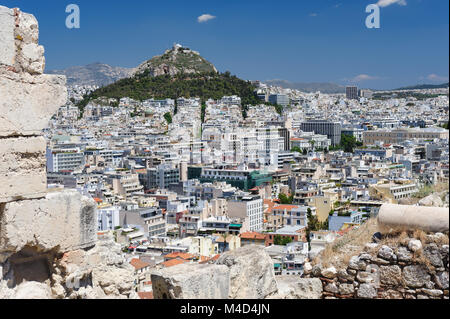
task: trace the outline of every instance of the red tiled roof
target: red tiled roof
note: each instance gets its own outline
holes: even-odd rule
[[[168,267],[170,267],[185,263],[186,262],[185,260],[175,259],[171,259],[167,261],[162,263],[163,266],[167,268]]]
[[[139,292],[137,293],[140,299],[154,299],[153,292]]]
[[[244,232],[246,233],[242,233],[239,235],[241,239],[252,239],[265,240],[265,235],[257,232]]]
[[[135,270],[139,270],[150,266],[151,265],[145,262],[144,262],[137,258],[135,258],[131,260],[130,263],[135,269]]]
[[[211,258],[208,258],[199,262],[199,264],[205,264],[211,261],[215,261],[219,259],[220,255],[221,254],[218,254],[213,257]]]
[[[281,205],[280,205],[273,207],[273,210],[285,210],[289,211],[293,209],[294,208],[298,208],[298,205],[291,205],[283,204]]]
[[[268,205],[268,212],[271,213],[273,209],[273,208],[277,203],[272,200],[266,199],[264,199],[264,204],[267,205]]]
[[[187,253],[174,252],[176,253],[171,253],[165,256],[165,259],[172,259],[179,258],[185,260],[189,260],[194,258],[195,256],[191,254]]]

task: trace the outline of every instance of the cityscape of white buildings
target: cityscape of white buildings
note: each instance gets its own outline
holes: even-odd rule
[[[257,94],[263,104],[249,106],[244,119],[240,96],[225,96],[221,100],[206,100],[203,112],[200,98],[189,98],[137,101],[124,97],[114,106],[107,100],[97,100],[88,104],[82,114],[74,104],[96,87],[74,87],[69,89],[70,102],[55,115],[46,131],[48,183],[52,187],[73,188],[90,195],[98,203],[98,231],[114,230],[119,232],[118,241],[132,254],[148,254],[187,253],[201,260],[247,244],[260,244],[267,247],[277,266],[282,259],[287,267],[276,272],[298,274],[311,253],[324,248],[323,239],[334,240],[347,229],[356,227],[369,217],[376,215],[381,203],[409,201],[423,188],[449,183],[449,131],[440,126],[448,123],[449,102],[448,89],[417,91],[433,97],[421,99],[413,97],[400,98],[390,92],[377,93],[377,99],[371,91],[361,90],[356,97],[354,87],[345,94],[306,93],[259,84]],[[311,215],[329,228],[305,236]],[[271,247],[285,238],[292,242],[278,252]],[[344,148],[343,137],[351,137],[355,143],[350,151]],[[282,105],[284,111],[280,115],[274,107],[263,102]],[[286,259],[293,252],[302,258]],[[169,260],[161,258],[161,265]]]

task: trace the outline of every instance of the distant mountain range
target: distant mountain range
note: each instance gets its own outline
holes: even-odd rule
[[[449,87],[449,83],[447,81],[447,83],[435,85],[431,84],[424,84],[412,86],[404,87],[396,89],[397,91],[402,90],[408,90],[427,89],[432,89],[447,88]]]
[[[66,75],[68,86],[79,85],[96,85],[101,87],[109,85],[116,82],[121,79],[128,78],[138,74],[146,72],[151,76],[169,75],[173,76],[180,73],[193,74],[217,72],[217,69],[197,52],[176,44],[173,48],[169,49],[161,56],[156,56],[151,59],[144,62],[135,68],[128,68],[116,67],[101,63],[95,63],[84,66],[76,66],[61,70],[52,70],[45,72],[49,74],[57,74]]]
[[[333,94],[334,93],[345,93],[345,86],[333,83],[329,83],[313,82],[310,83],[306,82],[291,82],[284,80],[274,79],[276,80],[270,80],[263,82],[272,86],[276,86],[281,87],[287,89],[294,89],[309,93],[311,93],[319,91],[323,93]]]
[[[69,86],[78,85],[90,85],[105,86],[113,83],[121,79],[132,76],[136,69],[109,66],[109,65],[101,63],[95,63],[84,66],[76,66],[61,70],[52,70],[45,72],[48,74],[59,74],[67,76],[67,83]]]
[[[312,83],[305,82],[305,83],[290,82],[285,80],[276,79],[274,80],[270,80],[263,82],[269,85],[278,86],[287,89],[296,89],[304,92],[311,93],[319,91],[323,93],[333,94],[340,93],[345,93],[345,86],[333,83],[320,82],[316,83],[312,82]],[[393,89],[391,91],[409,90],[422,89],[431,89],[446,88],[450,87],[448,81],[447,83],[435,85],[431,84],[423,84]],[[381,91],[379,90],[373,89],[372,91]]]
[[[154,57],[135,68],[114,67],[106,64],[97,62],[84,66],[75,66],[60,70],[50,70],[45,73],[50,74],[57,74],[66,75],[68,86],[79,85],[94,85],[102,87],[116,82],[121,79],[128,78],[140,73],[147,72],[150,76],[169,75],[173,76],[180,73],[193,74],[217,72],[215,67],[196,52],[178,45],[166,51],[163,55]],[[309,93],[313,93],[318,91],[330,94],[345,93],[345,86],[333,83],[325,82],[294,82],[278,79],[263,81],[270,86],[276,86],[288,89],[294,89]],[[422,84],[394,89],[392,91],[423,89],[449,88],[449,82],[438,85],[428,84]]]

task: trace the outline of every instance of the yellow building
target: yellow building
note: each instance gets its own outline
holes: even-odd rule
[[[213,241],[211,237],[206,237],[199,236],[195,237],[191,237],[191,244],[189,248],[189,253],[199,256],[211,257],[217,255],[219,252],[219,244]]]
[[[322,196],[316,196],[312,198],[312,200],[309,204],[309,206],[312,206],[316,208],[316,215],[318,219],[320,222],[324,222],[328,219],[330,211],[335,209],[334,203],[335,204],[338,200],[339,202],[339,196],[337,192],[324,191],[324,195]]]

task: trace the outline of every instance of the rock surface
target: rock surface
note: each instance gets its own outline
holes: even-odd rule
[[[45,65],[44,48],[38,44],[39,32],[37,20],[33,15],[0,6],[0,198],[0,299],[67,298],[134,298],[134,269],[123,257],[119,247],[108,234],[97,243],[97,219],[95,202],[74,190],[48,192],[46,182],[45,162],[46,142],[41,135],[50,118],[67,99],[65,76],[43,75]]]
[[[301,278],[289,276],[278,276],[277,279],[278,290],[277,294],[269,297],[269,298],[274,299],[322,299],[322,295],[323,289],[321,280],[317,278]]]
[[[135,74],[139,74],[148,71],[151,76],[169,75],[172,76],[182,73],[187,74],[192,74],[208,72],[217,72],[217,69],[211,63],[207,61],[196,52],[183,47],[175,46],[173,48],[166,51],[163,55],[155,57],[143,63],[135,69]]]
[[[42,251],[47,251],[57,249],[62,252],[95,246],[96,239],[96,206],[93,200],[83,196],[74,190],[67,190],[62,192],[49,193],[45,198],[37,200],[29,200],[7,203],[3,208],[0,224],[0,262],[15,252],[19,251],[26,246],[38,247]]]
[[[216,263],[218,265],[226,265],[230,270],[230,293],[229,298],[234,299],[263,299],[277,292],[277,285],[272,260],[262,247],[251,245],[232,251],[228,252],[219,257]]]
[[[418,288],[422,287],[426,285],[426,283],[430,281],[430,276],[427,271],[426,267],[422,265],[412,265],[410,266],[406,266],[403,270],[403,278],[406,284],[410,287],[414,288]]]
[[[420,200],[418,204],[421,206],[442,207],[444,206],[444,204],[441,198],[438,194],[432,194]]]
[[[20,283],[14,287],[8,288],[7,281],[0,281],[0,298],[5,299],[61,299],[65,298],[72,299],[112,299],[137,298],[137,294],[134,291],[134,269],[125,259],[120,249],[120,245],[116,244],[111,234],[106,234],[100,238],[97,244],[93,249],[87,250],[78,250],[65,253],[62,257],[54,261],[51,278],[41,282],[35,281],[31,281]]]
[[[358,255],[346,256],[348,260],[347,265],[338,262],[337,276],[333,276],[332,263],[328,263],[328,268],[323,268],[320,263],[316,264],[311,272],[303,274],[308,278],[321,279],[323,288],[322,299],[351,299],[355,298],[372,299],[448,299],[448,289],[449,285],[448,264],[449,251],[448,240],[448,233],[418,233],[410,231],[405,234],[409,237],[404,237],[405,233],[392,233],[377,244],[366,244]]]
[[[154,299],[227,299],[229,295],[230,281],[230,271],[228,267],[223,265],[207,264],[203,265],[193,264],[182,264],[168,268],[151,275]]]
[[[2,92],[2,98],[0,101],[0,137],[11,136],[33,136],[40,135],[43,129],[47,126],[50,119],[57,111],[59,107],[65,104],[67,100],[67,89],[65,85],[65,78],[61,76],[51,75],[33,75],[26,73],[22,73],[18,74],[10,71],[0,70],[0,92]]]
[[[16,138],[10,138],[2,139],[0,146],[0,179],[3,183],[0,183],[0,203],[12,201],[16,199],[31,199],[45,196],[47,189],[47,179],[45,169],[46,162],[45,158],[46,142],[43,137],[18,137]]]
[[[15,56],[14,24],[14,13],[12,9],[7,8],[3,6],[0,6],[0,43],[3,45],[0,45],[0,64],[9,65],[13,65]]]
[[[373,284],[361,284],[357,292],[357,297],[363,299],[373,299],[377,297],[377,291]]]

